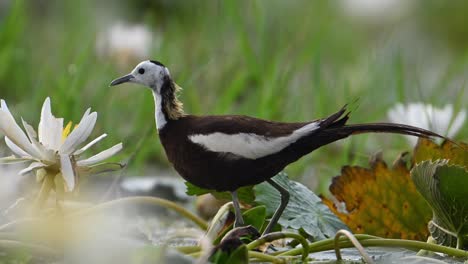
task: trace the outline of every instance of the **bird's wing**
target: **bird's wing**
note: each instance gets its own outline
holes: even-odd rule
[[[194,143],[198,144],[210,151],[224,153],[231,153],[237,156],[250,159],[255,159],[270,155],[278,152],[305,136],[320,128],[321,121],[317,121],[306,123],[286,123],[274,122],[243,116],[206,116],[194,121],[188,136],[189,140]]]

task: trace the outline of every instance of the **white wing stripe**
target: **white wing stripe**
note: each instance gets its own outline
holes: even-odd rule
[[[211,151],[218,152],[229,152],[239,156],[251,159],[261,158],[262,157],[273,154],[280,151],[304,136],[319,128],[318,122],[314,122],[306,125],[296,130],[288,136],[278,137],[277,138],[267,137],[251,133],[240,133],[231,135],[218,132],[206,135],[200,134],[190,135],[189,139],[194,143],[201,145]]]

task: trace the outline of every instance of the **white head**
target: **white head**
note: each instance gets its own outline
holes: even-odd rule
[[[168,121],[178,119],[184,115],[182,104],[177,98],[177,94],[180,89],[173,81],[170,76],[169,70],[160,62],[151,60],[147,60],[140,63],[128,74],[112,81],[110,87],[124,83],[136,83],[151,88],[155,102],[155,111],[156,123],[158,130],[162,129]]]
[[[151,60],[147,60],[140,63],[131,71],[131,73],[116,79],[111,82],[110,86],[113,86],[128,82],[132,83],[136,83],[150,88],[155,92],[159,93],[162,86],[165,81],[170,78],[170,74],[168,69],[160,62]]]

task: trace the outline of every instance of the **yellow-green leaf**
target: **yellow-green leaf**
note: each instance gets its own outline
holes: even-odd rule
[[[432,141],[424,138],[420,138],[414,150],[413,159],[413,165],[423,161],[430,160],[434,161],[440,159],[445,159],[449,160],[449,164],[457,164],[463,166],[468,166],[468,144],[463,142],[457,142],[458,146],[449,141],[443,142],[440,146]]]
[[[431,234],[438,242],[449,246],[453,246],[454,239],[449,236],[457,237],[458,241],[457,247],[462,248],[468,241],[468,170],[464,167],[453,165],[448,165],[446,160],[438,160],[434,162],[428,161],[420,163],[412,169],[411,174],[413,180],[418,190],[430,205],[433,211],[433,218],[430,224],[431,230]]]
[[[330,200],[324,198],[324,202],[339,216],[342,221],[350,227],[354,233],[363,233],[390,238],[425,240],[428,234],[427,223],[432,215],[431,210],[423,198],[417,191],[410,177],[409,170],[402,156],[390,167],[379,157],[375,157],[368,168],[356,166],[346,166],[342,168],[341,176],[334,177],[330,190],[339,203],[345,203],[344,210]]]

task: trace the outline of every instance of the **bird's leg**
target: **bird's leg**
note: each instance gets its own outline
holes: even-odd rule
[[[242,213],[240,209],[239,200],[237,195],[237,191],[233,191],[231,192],[235,214],[235,219],[234,226],[235,228],[238,227],[244,226],[244,221],[242,215]]]
[[[290,195],[288,191],[271,179],[268,179],[267,182],[280,192],[281,197],[281,201],[280,205],[276,210],[272,218],[263,233],[262,236],[267,234],[271,232],[272,228],[275,226],[283,212],[287,205],[288,204]]]

